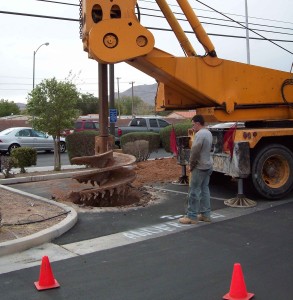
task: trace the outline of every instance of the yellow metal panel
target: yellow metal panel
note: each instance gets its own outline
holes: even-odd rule
[[[147,29],[140,25],[134,11],[136,0],[115,0],[109,1],[89,0],[83,1],[83,40],[84,50],[88,52],[90,57],[102,63],[115,63],[129,59],[149,53],[154,48],[154,37]]]
[[[105,21],[102,23],[96,24],[91,30],[89,34],[89,52],[97,61],[105,63],[116,63],[137,57],[148,53],[154,48],[154,39],[152,34],[137,22],[135,22],[131,19],[124,18],[123,20],[118,19],[116,20]],[[128,35],[124,35],[126,31]]]
[[[244,108],[237,108],[234,112],[229,114],[224,110],[215,109],[215,107],[203,108],[198,108],[197,111],[198,114],[206,115],[206,120],[210,122],[220,122],[243,121],[266,120],[280,120],[293,119],[293,109],[289,107],[277,105],[267,108],[263,107],[257,108],[258,107]]]
[[[271,111],[273,118],[292,118],[292,109],[279,107],[276,104],[284,104],[281,94],[281,86],[284,81],[292,75],[289,73],[256,66],[248,65],[236,62],[211,58],[207,60],[199,57],[177,58],[170,55],[166,55],[160,56],[160,50],[155,49],[146,56],[138,58],[128,63],[139,69],[140,69],[164,84],[164,93],[160,93],[161,99],[157,95],[157,109],[177,109],[213,107],[223,109],[219,111],[213,110],[218,115],[217,120],[246,120],[247,114],[247,110],[239,113],[233,111],[237,105],[237,109],[258,105],[263,107],[256,110],[255,115],[248,116],[252,119],[258,119],[260,115],[262,119],[270,118]],[[286,98],[288,102],[293,102],[293,86],[286,86]],[[264,108],[264,105],[275,106],[272,108]],[[281,111],[275,112],[276,107]]]
[[[244,142],[248,142],[250,148],[254,148],[261,139],[267,137],[279,137],[288,136],[292,137],[293,133],[293,128],[267,128],[257,129],[259,128],[248,129],[244,128],[246,129],[238,129],[236,130],[234,142],[238,142],[242,141]],[[244,134],[244,132],[246,137],[245,139]]]

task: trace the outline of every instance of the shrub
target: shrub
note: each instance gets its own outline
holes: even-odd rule
[[[125,147],[123,146],[127,144],[125,143],[134,142],[140,140],[144,140],[149,142],[149,148],[148,150],[150,154],[160,148],[160,143],[161,143],[160,139],[160,135],[158,133],[150,132],[131,132],[133,133],[128,133],[124,135],[121,136],[120,143],[122,149]]]
[[[66,137],[67,152],[69,157],[70,162],[73,157],[91,156],[95,154],[95,137],[100,135],[98,131],[94,131],[88,130],[90,131],[75,132],[71,134]]]
[[[148,159],[150,155],[149,146],[149,142],[145,140],[137,140],[133,142],[129,142],[124,145],[123,146],[122,151],[123,149],[123,153],[130,154],[136,157],[136,161],[138,162],[147,160]]]
[[[16,167],[19,167],[21,173],[25,173],[26,172],[25,167],[30,167],[28,166],[36,165],[37,159],[37,150],[33,148],[29,147],[21,147],[19,148],[13,149],[11,153],[11,157],[13,157],[16,161]]]
[[[4,176],[4,178],[9,178],[14,177],[14,173],[11,172],[12,169],[15,165],[16,167],[16,159],[14,157],[6,156],[0,156],[0,167],[1,171]]]
[[[161,141],[162,143],[162,147],[164,148],[166,152],[172,152],[170,148],[170,136],[172,128],[172,125],[166,127],[161,129],[160,134]],[[175,124],[173,126],[175,130],[176,136],[176,137],[183,136],[188,136],[188,129],[192,128],[192,125],[190,120],[188,120],[181,123]]]

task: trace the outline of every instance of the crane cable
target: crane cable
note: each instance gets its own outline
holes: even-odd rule
[[[222,13],[213,8],[198,0],[194,0],[196,1],[212,10],[229,19],[232,21],[236,22],[239,25],[249,30],[255,34],[270,42],[278,47],[291,54],[293,54],[293,52],[292,52],[285,48],[279,45],[271,40],[251,29],[233,19]],[[291,85],[293,85],[293,79],[287,79],[282,83],[281,90],[282,98],[284,102],[285,103],[291,108],[293,108],[293,104],[288,102],[285,96],[284,90],[286,86]]]
[[[284,90],[286,86],[291,85],[293,86],[293,79],[286,79],[283,83],[281,87],[281,92],[283,101],[291,108],[293,109],[293,103],[289,103],[286,98],[285,95]]]
[[[276,43],[262,35],[258,33],[254,30],[249,28],[237,21],[224,14],[217,10],[198,0],[194,0],[196,1],[212,10],[227,18],[236,23],[242,27],[249,30],[250,31],[259,36],[275,45],[280,48],[289,53],[293,55],[293,52],[292,52]]]

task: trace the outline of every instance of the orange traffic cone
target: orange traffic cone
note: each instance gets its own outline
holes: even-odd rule
[[[223,299],[234,300],[248,300],[250,299],[255,295],[251,293],[247,293],[247,291],[242,270],[240,263],[236,263],[235,262],[233,271],[231,284],[229,293],[223,296]]]
[[[39,281],[34,283],[37,289],[38,290],[42,290],[56,288],[60,286],[56,279],[54,278],[50,263],[48,257],[49,256],[43,256],[41,265],[40,272]]]

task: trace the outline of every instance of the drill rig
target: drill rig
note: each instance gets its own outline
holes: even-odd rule
[[[155,0],[172,29],[185,53],[185,57],[178,57],[154,47],[155,39],[152,33],[141,24],[135,12],[137,0],[83,0],[81,22],[83,47],[91,59],[95,59],[101,64],[112,64],[120,62],[125,62],[156,79],[159,84],[156,97],[156,110],[184,110],[195,109],[197,114],[202,114],[208,122],[235,122],[242,124],[241,128],[235,126],[233,151],[230,155],[224,145],[224,137],[227,129],[211,130],[214,137],[214,170],[241,179],[250,179],[257,192],[264,197],[270,199],[282,198],[292,190],[293,186],[293,81],[291,73],[222,59],[217,56],[214,46],[187,0],[177,0],[182,11],[206,53],[204,56],[197,55],[181,26],[165,0]]]

